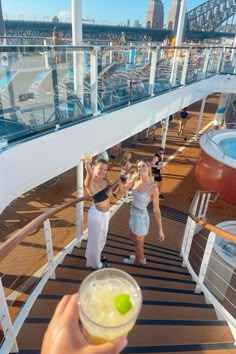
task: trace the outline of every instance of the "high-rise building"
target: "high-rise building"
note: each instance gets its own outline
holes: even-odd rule
[[[4,36],[5,29],[4,28],[4,22],[3,18],[2,7],[1,0],[0,1],[0,35],[3,36]]]
[[[161,0],[150,0],[146,16],[146,27],[151,28],[158,28],[162,29],[163,28],[164,16],[164,9],[163,4]]]
[[[167,28],[168,30],[172,30],[175,35],[177,32],[178,22],[180,10],[181,0],[172,0],[169,11],[168,15]]]

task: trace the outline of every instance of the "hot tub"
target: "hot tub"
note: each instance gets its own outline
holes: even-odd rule
[[[234,235],[235,235],[235,243],[227,240],[216,235],[214,246],[214,249],[220,258],[224,260],[227,264],[232,266],[235,270],[236,268],[236,220],[234,221],[228,221],[217,224],[216,226]]]
[[[219,192],[219,198],[228,203],[236,205],[236,157],[235,152],[236,134],[236,130],[228,129],[224,129],[226,130],[214,131],[209,132],[201,137],[199,142],[201,149],[196,165],[195,172],[197,179],[204,189]]]
[[[229,289],[236,286],[234,284],[235,279],[236,259],[236,243],[232,242],[222,238],[211,232],[211,234],[215,235],[215,240],[210,260],[208,269],[206,273],[205,284],[214,295],[220,300],[224,301]],[[217,227],[230,233],[235,235],[235,242],[236,242],[236,220],[228,221],[222,222],[216,225]]]

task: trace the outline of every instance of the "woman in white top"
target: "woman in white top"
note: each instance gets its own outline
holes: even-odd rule
[[[164,241],[164,235],[162,227],[161,215],[159,205],[159,193],[157,185],[154,184],[152,180],[151,165],[147,159],[143,158],[137,161],[137,172],[131,178],[131,180],[124,185],[124,189],[126,190],[132,187],[132,191],[133,199],[130,211],[130,216],[129,225],[130,231],[129,235],[135,246],[135,255],[131,255],[130,257],[123,260],[124,263],[140,265],[141,264],[146,264],[146,259],[144,255],[144,243],[145,237],[148,233],[149,229],[149,215],[147,209],[148,204],[152,199],[153,203],[153,212],[158,226],[157,231],[160,241]]]

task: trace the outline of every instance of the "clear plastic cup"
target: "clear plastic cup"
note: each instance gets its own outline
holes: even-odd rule
[[[127,273],[118,269],[112,268],[106,268],[92,272],[86,277],[81,284],[79,290],[79,303],[80,319],[82,323],[85,336],[90,344],[99,344],[111,341],[121,336],[127,336],[129,332],[133,327],[141,308],[142,302],[142,296],[140,288],[136,281]]]
[[[91,153],[87,152],[83,153],[81,155],[81,160],[87,162],[91,162],[92,161],[92,157],[93,157]]]

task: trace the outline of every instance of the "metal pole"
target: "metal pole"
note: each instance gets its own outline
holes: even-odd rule
[[[83,220],[84,210],[84,202],[81,202],[76,205],[76,236],[77,240],[80,240],[82,233]],[[80,161],[78,166],[77,164],[77,197],[82,197],[84,194],[83,188],[84,172],[84,165],[82,161]]]
[[[77,46],[82,44],[82,0],[71,0],[72,25],[72,44],[73,46]],[[75,92],[80,99],[83,104],[83,86],[84,68],[83,61],[84,57],[83,52],[77,52],[75,49],[73,52],[73,59],[74,81],[74,88]]]
[[[71,0],[72,25],[72,45],[77,46],[82,44],[82,0]],[[74,90],[76,94],[83,104],[83,88],[84,66],[84,52],[78,52],[74,50],[73,53],[73,59],[74,81]],[[84,203],[82,202],[76,205],[76,227],[77,239],[81,235],[81,231],[82,227],[81,224],[83,217],[83,211]],[[80,197],[84,195],[83,190],[83,164],[81,161],[77,167],[77,196]]]

